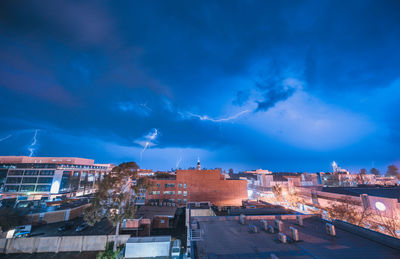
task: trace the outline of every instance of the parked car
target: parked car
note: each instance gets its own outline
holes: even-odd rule
[[[64,224],[65,225],[59,227],[58,230],[60,232],[61,232],[72,229],[74,226],[72,223],[68,223]]]
[[[175,239],[177,240],[174,240],[171,253],[172,258],[179,258],[181,250],[181,240],[179,239]]]
[[[27,237],[30,234],[32,227],[31,225],[21,225],[23,226],[18,226],[15,228],[14,235],[15,238]]]
[[[88,228],[88,224],[85,222],[83,223],[76,228],[76,232],[80,232],[87,228]]]

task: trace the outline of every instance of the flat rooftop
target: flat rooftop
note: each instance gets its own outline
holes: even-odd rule
[[[90,165],[94,165],[94,161],[95,160],[91,159],[72,157],[40,157],[18,156],[0,156],[0,164],[20,164],[18,163],[27,164],[41,163],[46,164],[71,164]]]
[[[169,206],[141,206],[138,210],[136,214],[136,215],[139,219],[140,217],[152,219],[156,216],[163,216],[174,217],[177,209],[177,207]]]
[[[327,192],[348,195],[355,196],[359,197],[362,194],[367,194],[371,196],[372,196],[397,199],[400,201],[400,187],[374,187],[370,186],[372,187],[324,187],[323,186],[322,191]]]
[[[279,258],[378,258],[400,258],[400,251],[381,244],[346,231],[336,228],[336,237],[331,237],[326,234],[325,223],[320,218],[314,217],[304,219],[304,226],[298,226],[295,220],[283,220],[284,227],[282,232],[289,236],[289,227],[292,226],[298,229],[300,242],[283,244],[278,239],[278,233],[271,234],[262,230],[260,220],[247,220],[245,225],[239,224],[238,220],[217,220],[202,221],[199,216],[198,221],[203,234],[202,240],[196,242],[197,248],[197,255],[201,258],[269,258],[271,254],[275,254]],[[250,233],[248,230],[248,224],[258,225],[260,233]],[[269,218],[268,224],[273,226],[274,220]]]

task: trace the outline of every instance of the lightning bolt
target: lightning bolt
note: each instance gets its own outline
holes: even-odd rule
[[[0,137],[0,142],[1,142],[11,137],[13,135],[8,135],[8,136],[1,138]]]
[[[142,159],[144,151],[146,150],[150,143],[148,142],[146,142],[143,149],[142,150],[140,154],[140,162],[142,162]]]
[[[156,139],[158,134],[158,130],[156,129],[155,128],[153,132],[149,134],[144,137],[146,140],[145,145],[144,143],[143,149],[140,154],[140,162],[142,162],[143,153],[144,153],[149,146],[151,144],[155,144],[153,143]]]
[[[182,161],[182,155],[180,150],[179,154],[180,152],[179,156],[178,160],[177,158],[176,167],[174,168],[178,169],[180,164]]]
[[[221,118],[217,119],[210,117],[206,115],[200,115],[192,113],[189,112],[188,114],[189,116],[198,118],[203,121],[220,122],[224,122],[236,119],[241,116],[251,111],[249,110],[245,110],[231,116],[225,118]]]
[[[30,151],[29,157],[32,157],[33,156],[35,151],[36,151],[35,147],[37,142],[37,137],[38,129],[36,129],[33,137],[32,142],[28,148],[29,153]]]

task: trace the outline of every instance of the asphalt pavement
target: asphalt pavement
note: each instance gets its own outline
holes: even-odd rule
[[[84,222],[82,216],[73,220],[55,223],[48,224],[39,226],[34,226],[31,232],[31,236],[67,236],[90,235],[105,235],[114,234],[115,229],[110,222],[106,218],[92,226],[88,227],[82,231],[78,232],[75,231],[78,226]],[[62,231],[58,231],[58,228],[66,224],[71,224],[74,226],[68,230]]]

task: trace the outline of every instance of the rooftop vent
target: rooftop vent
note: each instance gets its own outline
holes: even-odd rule
[[[290,227],[291,237],[291,239],[295,242],[299,241],[299,237],[298,230],[296,228],[292,227]]]
[[[239,219],[240,224],[244,225],[245,224],[246,216],[244,214],[240,214]]]
[[[249,224],[248,226],[250,234],[251,233],[259,233],[259,231],[258,227],[252,224]]]
[[[297,215],[296,218],[297,224],[300,226],[304,226],[303,219],[300,215]]]
[[[273,226],[272,225],[268,225],[267,227],[268,231],[268,233],[273,233],[271,234],[275,233],[275,230]]]
[[[328,235],[332,236],[336,236],[335,226],[333,224],[327,223],[326,224],[326,231]]]
[[[279,233],[278,237],[280,242],[285,243],[287,243],[287,236],[285,234],[281,233]]]
[[[275,220],[275,226],[274,224],[275,229],[279,230],[278,231],[278,232],[282,232],[283,228],[283,222],[280,220]]]
[[[268,231],[268,222],[265,220],[261,220],[262,228],[264,231]]]

